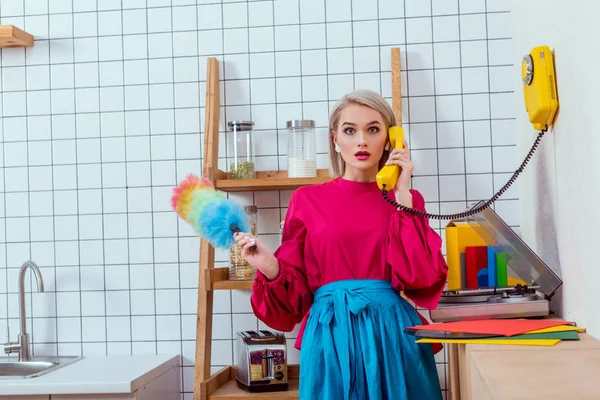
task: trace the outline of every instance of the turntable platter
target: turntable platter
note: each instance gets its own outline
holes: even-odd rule
[[[538,300],[538,298],[535,293],[513,294],[508,295],[506,293],[502,295],[490,296],[487,300],[488,302],[493,303],[519,303]]]

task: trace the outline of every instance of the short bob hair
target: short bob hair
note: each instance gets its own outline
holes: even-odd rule
[[[334,177],[340,177],[344,175],[346,165],[340,153],[336,152],[334,140],[336,133],[341,113],[344,108],[352,104],[362,105],[370,108],[380,113],[382,117],[386,133],[391,126],[394,126],[397,124],[393,111],[389,103],[379,94],[373,91],[361,89],[354,91],[343,96],[334,106],[331,112],[329,123],[329,152],[331,168],[330,174]],[[389,150],[385,150],[379,162],[379,168],[383,167],[389,155]],[[389,142],[389,135],[386,135],[386,149]]]

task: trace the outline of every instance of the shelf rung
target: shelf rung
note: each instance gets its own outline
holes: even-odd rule
[[[266,400],[295,400],[299,398],[298,390],[299,382],[299,364],[289,364],[288,369],[289,389],[285,391],[265,392],[250,393],[238,387],[236,383],[237,368],[234,366],[229,366],[225,367],[200,384],[201,391],[203,398],[214,400],[243,400],[247,399]]]
[[[229,269],[226,267],[222,267],[220,268],[211,268],[207,269],[206,279],[209,284],[206,286],[211,290],[251,290],[253,286],[254,280],[229,280]]]

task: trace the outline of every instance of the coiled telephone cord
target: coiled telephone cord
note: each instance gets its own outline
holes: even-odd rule
[[[438,219],[442,220],[447,219],[460,219],[474,215],[488,208],[512,185],[528,163],[536,150],[544,134],[547,132],[548,126],[544,126],[546,127],[540,131],[535,141],[524,160],[508,181],[494,196],[478,207],[460,213],[452,214],[432,214],[411,208],[405,206],[389,198],[387,194],[388,192],[383,184],[382,194],[385,200],[399,210],[408,212],[417,216],[432,219]]]

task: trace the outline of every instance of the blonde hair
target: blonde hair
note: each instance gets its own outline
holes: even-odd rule
[[[373,91],[363,89],[354,91],[343,96],[334,106],[332,110],[329,122],[329,148],[330,164],[331,168],[330,173],[332,177],[340,177],[344,175],[346,166],[341,154],[335,151],[335,146],[334,139],[342,110],[351,104],[356,104],[368,107],[380,113],[385,124],[386,140],[386,146],[389,141],[389,135],[387,135],[387,131],[391,126],[395,126],[397,122],[390,104],[380,94]],[[382,168],[389,155],[389,150],[385,150],[379,162],[379,168]]]

